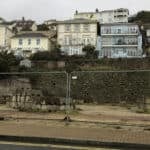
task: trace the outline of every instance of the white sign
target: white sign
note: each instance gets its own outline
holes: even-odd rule
[[[77,80],[77,76],[72,76],[73,81],[74,80]]]

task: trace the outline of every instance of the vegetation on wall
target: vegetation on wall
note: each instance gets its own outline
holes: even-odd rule
[[[143,11],[139,12],[136,16],[130,18],[129,21],[130,22],[137,22],[141,23],[139,22],[144,23],[150,23],[150,11]]]
[[[147,72],[143,73],[139,72],[131,73],[128,72],[124,73],[108,73],[110,72],[98,73],[80,72],[78,73],[74,73],[78,78],[78,80],[73,80],[72,86],[71,93],[72,98],[79,100],[84,100],[84,102],[88,102],[107,103],[118,103],[118,104],[123,102],[131,104],[140,103],[142,103],[146,96],[149,96],[145,94],[146,89],[149,89],[149,82],[148,84],[149,77],[149,73]]]

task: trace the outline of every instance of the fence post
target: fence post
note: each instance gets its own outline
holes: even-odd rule
[[[64,120],[68,121],[67,122],[67,123],[71,121],[69,120],[71,120],[69,115],[70,111],[71,97],[71,73],[66,73],[67,80],[66,89],[66,103],[65,101],[66,105],[66,116]]]

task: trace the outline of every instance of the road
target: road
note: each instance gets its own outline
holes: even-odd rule
[[[43,145],[45,144],[40,145],[38,144],[39,145],[35,144],[29,144],[21,143],[23,144],[19,143],[14,143],[0,142],[0,150],[118,150],[116,149],[101,148],[97,148],[79,147],[69,146],[53,145],[45,145],[47,144]]]
[[[1,144],[0,147],[1,150],[53,150],[51,148],[47,147],[39,147],[29,146],[25,146],[13,145]],[[58,150],[57,148],[56,150]]]

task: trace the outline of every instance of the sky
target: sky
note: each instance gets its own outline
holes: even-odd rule
[[[55,19],[59,20],[68,19],[72,18],[75,11],[76,10],[80,11],[78,12],[85,11],[93,11],[97,8],[100,10],[114,9],[119,8],[127,8],[130,10],[130,14],[134,14],[139,11],[142,10],[150,10],[150,0],[1,0],[0,7],[0,17],[1,17],[9,21],[10,20],[22,18],[23,16],[27,19],[31,19],[36,21],[40,23],[44,21],[44,20]]]

